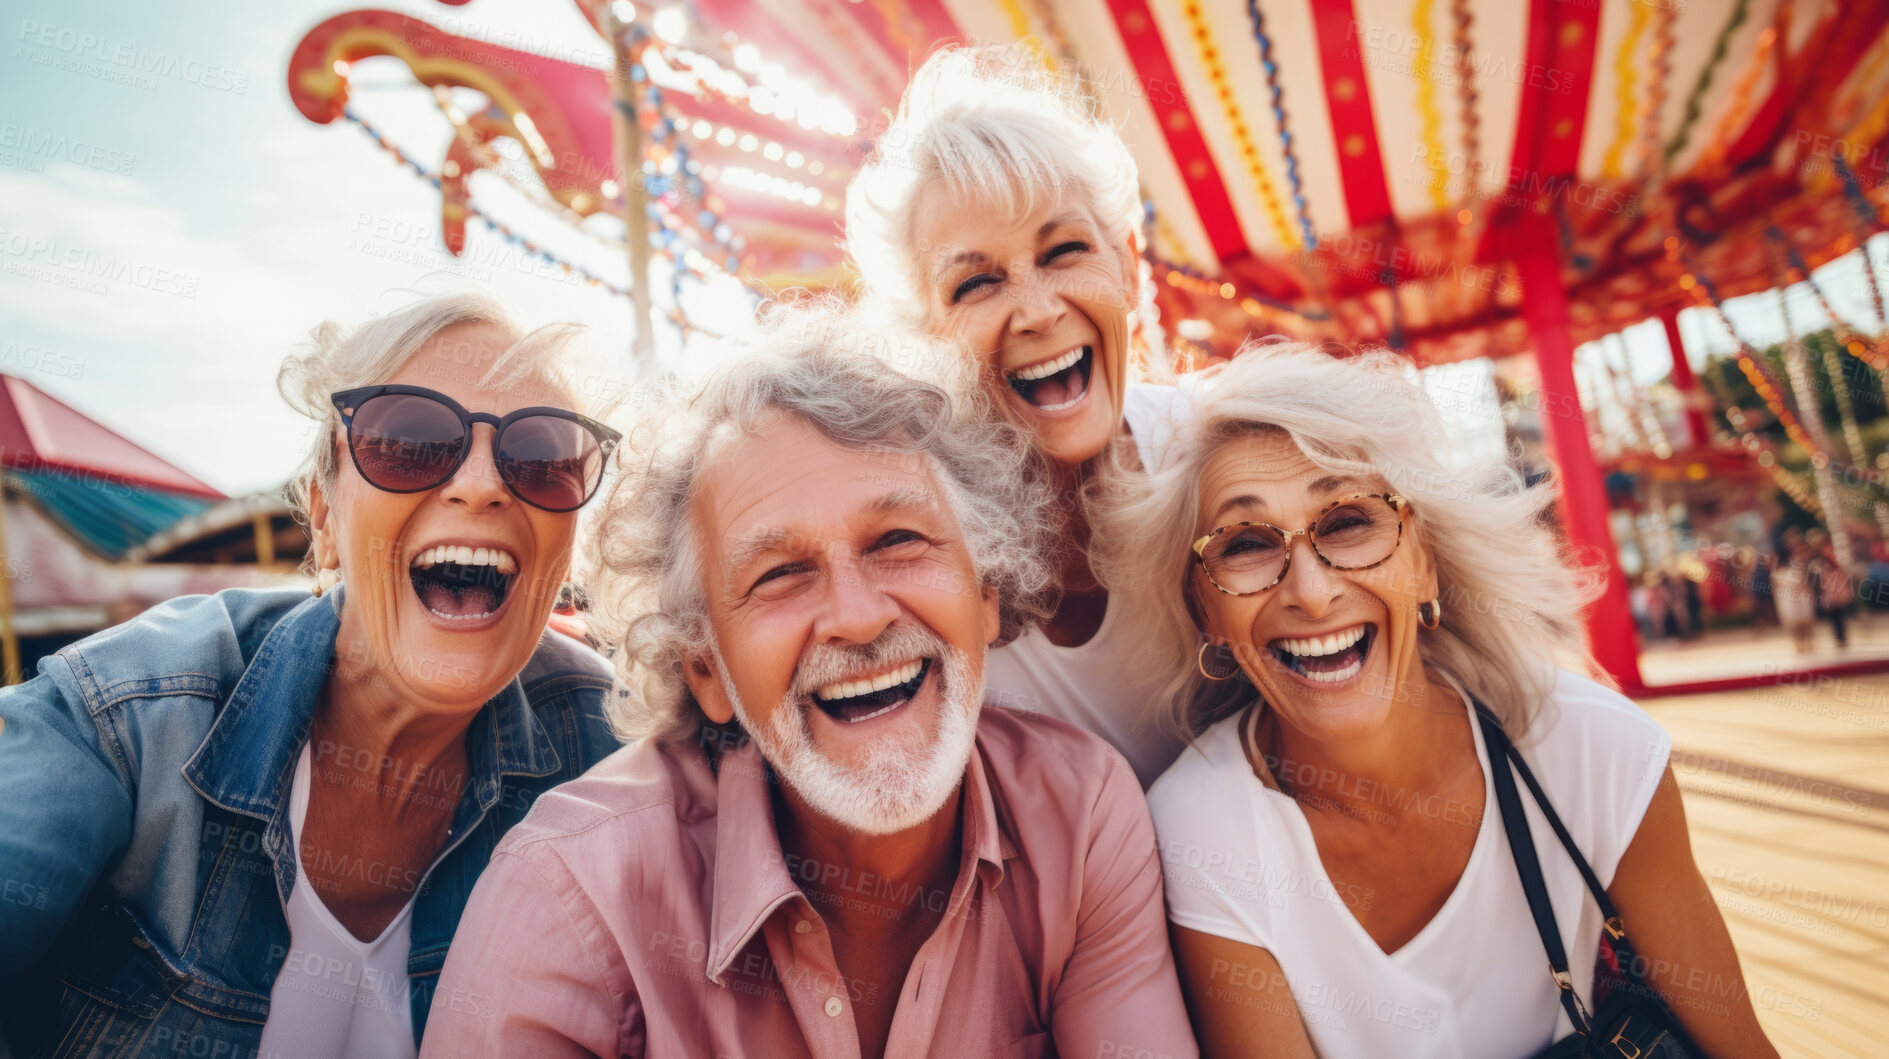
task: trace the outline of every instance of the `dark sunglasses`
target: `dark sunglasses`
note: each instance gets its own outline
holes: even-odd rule
[[[341,391],[330,395],[345,428],[350,456],[363,479],[383,492],[408,493],[427,491],[449,481],[462,465],[471,449],[474,423],[485,423],[494,427],[493,458],[497,472],[508,489],[523,502],[550,512],[570,512],[586,504],[601,483],[605,459],[620,439],[620,433],[578,413],[551,407],[527,407],[499,416],[470,412],[447,395],[421,386],[378,385]]]

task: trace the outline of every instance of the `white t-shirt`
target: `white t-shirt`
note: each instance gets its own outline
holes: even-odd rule
[[[1309,826],[1294,799],[1257,779],[1242,748],[1243,729],[1255,715],[1250,709],[1209,727],[1148,793],[1162,854],[1169,916],[1176,925],[1267,950],[1277,960],[1321,1057],[1484,1057],[1506,1059],[1532,1053],[1570,1031],[1502,827],[1479,725],[1471,724],[1484,779],[1485,809],[1471,857],[1458,884],[1434,918],[1394,954],[1382,951],[1359,924],[1323,869]],[[1562,670],[1547,710],[1522,750],[1545,793],[1603,885],[1608,885],[1667,766],[1671,738],[1634,703],[1592,681]],[[1580,996],[1589,1007],[1602,918],[1572,862],[1518,779],[1537,853]],[[1450,812],[1451,805],[1397,805],[1387,791],[1386,812]]]
[[[412,898],[375,939],[362,943],[332,916],[310,883],[302,861],[299,838],[308,809],[311,759],[305,743],[293,777],[290,806],[297,875],[285,910],[291,937],[290,950],[272,988],[269,1011],[258,1052],[260,1059],[414,1059],[417,1053],[409,1004],[408,971]]]
[[[1123,651],[1136,631],[1133,624],[1111,600],[1096,634],[1079,646],[1058,646],[1035,628],[987,656],[985,702],[1047,715],[1084,728],[1113,745],[1130,764],[1145,790],[1177,756],[1185,743],[1161,729],[1153,717],[1156,678],[1129,671]],[[1131,384],[1124,393],[1124,415],[1144,466],[1153,470],[1165,452],[1179,418],[1188,412],[1183,391],[1170,386]]]

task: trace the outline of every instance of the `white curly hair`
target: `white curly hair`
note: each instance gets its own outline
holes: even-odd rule
[[[619,472],[598,518],[597,565],[592,590],[601,638],[629,692],[617,700],[612,718],[622,736],[689,743],[702,735],[705,718],[682,677],[683,657],[709,648],[711,635],[700,560],[690,524],[690,509],[704,469],[703,450],[718,429],[754,430],[779,413],[801,418],[835,444],[881,459],[888,454],[915,454],[928,462],[962,530],[980,582],[997,590],[1003,644],[1052,613],[1058,588],[1045,558],[1052,537],[1051,495],[1025,436],[993,413],[958,351],[925,336],[885,330],[829,301],[772,313],[755,348],[725,361],[696,384],[673,378],[653,385],[616,454]]]

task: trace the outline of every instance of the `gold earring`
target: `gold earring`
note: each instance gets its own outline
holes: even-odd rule
[[[1230,679],[1239,673],[1237,662],[1234,670],[1223,675],[1215,675],[1207,670],[1204,663],[1205,653],[1209,646],[1215,646],[1203,640],[1197,653],[1197,669],[1206,680],[1217,682]]]
[[[322,568],[318,573],[312,591],[313,596],[319,597],[339,583],[341,576],[337,568]]]
[[[1439,598],[1419,604],[1417,611],[1419,621],[1423,628],[1433,630],[1439,627],[1442,617],[1442,610]]]

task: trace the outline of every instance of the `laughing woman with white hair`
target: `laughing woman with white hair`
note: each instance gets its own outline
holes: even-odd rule
[[[1075,85],[1052,82],[1019,48],[946,48],[932,55],[914,75],[894,120],[848,189],[846,241],[870,300],[908,325],[958,342],[978,361],[1002,413],[1029,431],[1038,454],[1060,487],[1065,521],[1057,556],[1064,597],[1050,621],[992,656],[988,681],[990,701],[1053,715],[1099,734],[1124,754],[1145,786],[1176,756],[1181,743],[1147,722],[1148,685],[1121,662],[1137,630],[1091,575],[1086,495],[1096,480],[1156,462],[1181,400],[1176,388],[1135,382],[1129,356],[1130,314],[1142,297],[1139,251],[1142,210],[1135,163],[1115,130],[1096,118]]]
[[[43,658],[36,678],[0,692],[0,1055],[82,1056],[260,1055],[413,1057],[424,1029],[439,973],[465,903],[499,840],[548,788],[578,775],[618,746],[604,710],[612,673],[601,656],[545,626],[572,559],[579,510],[596,492],[617,433],[577,411],[565,326],[524,333],[490,297],[472,291],[429,298],[351,330],[327,323],[278,376],[284,398],[311,422],[306,462],[292,493],[310,534],[315,589],[234,590],[176,599]]]
[[[1136,662],[1164,674],[1167,720],[1193,743],[1150,790],[1179,968],[1206,1054],[1516,1058],[1585,1028],[1595,1056],[1776,1055],[1757,1024],[1726,926],[1694,861],[1665,732],[1619,692],[1559,665],[1592,669],[1578,615],[1588,591],[1544,523],[1553,488],[1529,488],[1506,466],[1470,470],[1405,362],[1386,352],[1341,359],[1307,347],[1271,346],[1248,351],[1203,382],[1164,467],[1115,491],[1098,523],[1103,579],[1144,625]],[[1627,979],[1599,1010],[1596,959],[1603,934]],[[1689,1035],[1698,1051],[1666,1050]]]

